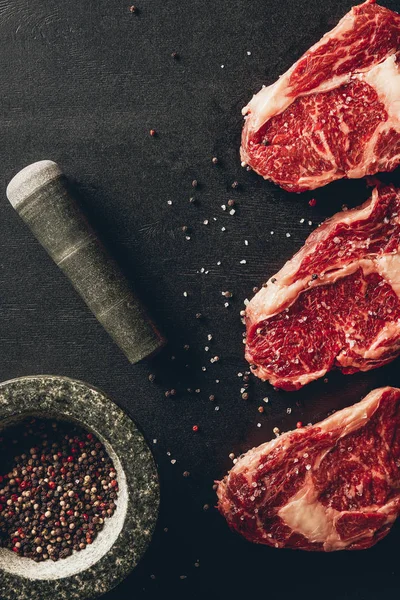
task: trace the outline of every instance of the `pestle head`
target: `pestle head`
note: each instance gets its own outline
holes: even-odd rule
[[[48,160],[43,160],[31,164],[19,171],[10,182],[7,187],[6,192],[7,197],[14,209],[17,208],[18,204],[20,203],[45,184],[58,177],[63,173],[60,168],[55,162]]]

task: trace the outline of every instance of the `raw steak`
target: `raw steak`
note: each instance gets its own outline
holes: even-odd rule
[[[218,487],[218,507],[230,526],[250,541],[277,547],[330,551],[348,549],[364,549],[373,545],[387,534],[400,511],[400,389],[387,387],[372,391],[363,401],[338,412],[318,424],[286,433],[271,441],[251,450],[241,457]]]
[[[392,361],[400,352],[400,191],[392,186],[374,188],[370,200],[358,208],[339,213],[326,221],[310,235],[302,249],[258,292],[248,305],[245,314],[247,328],[246,355],[253,373],[277,387],[287,390],[294,390],[324,375],[328,370],[337,367],[345,373],[370,370]]]
[[[317,188],[339,178],[360,178],[367,174],[393,170],[400,161],[400,15],[376,4],[371,0],[355,7],[340,21],[338,25],[311,48],[274,84],[261,90],[242,111],[246,118],[242,137],[241,160],[261,175],[288,190],[297,192]]]

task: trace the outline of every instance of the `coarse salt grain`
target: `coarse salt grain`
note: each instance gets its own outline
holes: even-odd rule
[[[286,237],[289,238],[291,237],[291,234],[290,233],[286,233]]]
[[[221,229],[222,232],[226,231],[226,229],[227,228],[223,227]]]
[[[240,261],[240,264],[247,264],[247,261],[244,259]]]

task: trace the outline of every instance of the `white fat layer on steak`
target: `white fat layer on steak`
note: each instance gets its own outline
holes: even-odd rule
[[[336,529],[336,523],[347,511],[341,512],[323,505],[317,500],[315,491],[311,482],[311,476],[307,476],[308,481],[290,501],[279,511],[278,515],[293,532],[303,535],[310,543],[322,543],[325,551],[332,551],[344,549],[362,539],[373,536],[376,531],[363,529],[355,536],[342,540]],[[396,507],[393,501],[381,507],[365,507],[361,512],[373,512],[387,516],[385,524],[395,522],[397,512]]]
[[[399,252],[395,254],[387,254],[377,258],[376,262],[377,264],[379,274],[388,282],[398,297],[400,298],[400,257]]]
[[[381,63],[377,65],[364,74],[360,74],[359,78],[367,83],[375,89],[381,101],[384,105],[389,117],[397,122],[400,118],[400,71],[399,66],[396,62],[396,55],[392,54]],[[387,129],[390,122],[385,121],[384,125]]]
[[[294,532],[303,535],[310,543],[323,543],[324,547],[327,551],[347,546],[347,542],[342,542],[335,528],[334,522],[336,514],[335,510],[324,507],[316,498],[316,494],[311,483],[305,484],[299,491],[277,514],[289,528]],[[308,475],[307,480],[311,481]]]

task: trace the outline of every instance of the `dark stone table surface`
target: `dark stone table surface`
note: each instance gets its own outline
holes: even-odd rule
[[[272,428],[289,429],[299,420],[306,422],[322,419],[332,410],[351,404],[378,385],[400,385],[399,362],[371,373],[348,376],[330,374],[328,383],[317,382],[296,393],[275,393],[269,385],[252,380],[247,401],[241,400],[239,372],[245,371],[239,313],[254,287],[273,274],[299,248],[311,230],[345,203],[354,207],[369,196],[364,181],[338,182],[315,192],[292,196],[240,167],[238,152],[242,119],[240,109],[262,85],[271,83],[304,51],[334,25],[353,4],[348,0],[138,0],[139,13],[132,13],[126,0],[0,0],[0,119],[2,199],[0,205],[0,381],[23,375],[48,373],[78,378],[101,388],[133,417],[151,444],[160,473],[162,501],[158,526],[150,549],[133,574],[105,598],[109,600],[140,598],[260,597],[288,599],[298,595],[329,600],[371,600],[397,597],[400,589],[397,545],[400,539],[399,525],[376,548],[360,553],[308,554],[252,546],[230,532],[214,507],[213,483],[231,466],[230,452],[237,454],[274,436]],[[111,251],[121,262],[171,343],[154,362],[131,366],[11,208],[5,196],[5,185],[19,169],[31,162],[47,158],[57,161],[79,187],[85,208]],[[238,202],[233,216],[220,209],[231,197]],[[234,293],[226,309],[221,291]],[[257,410],[266,395],[270,398],[263,415]],[[384,0],[387,7],[400,9],[397,0]],[[165,397],[165,390],[176,389],[176,396]],[[241,184],[238,190],[230,188],[235,179]],[[155,384],[148,380],[149,373],[157,375]],[[216,167],[210,162],[214,155],[220,160]],[[385,177],[399,182],[398,174]],[[317,207],[307,204],[315,196]]]

